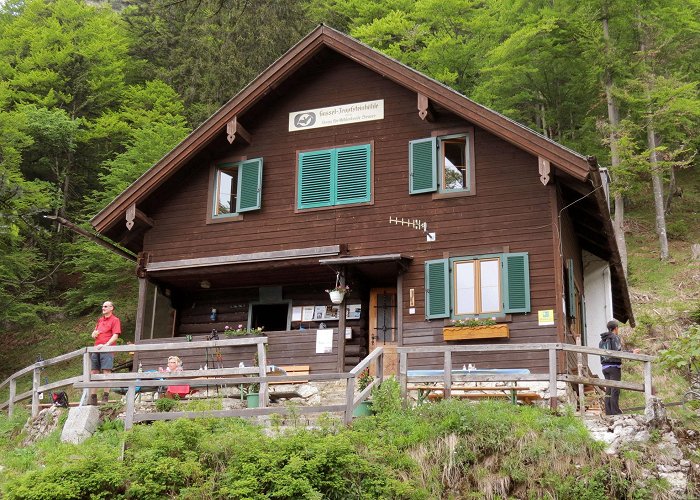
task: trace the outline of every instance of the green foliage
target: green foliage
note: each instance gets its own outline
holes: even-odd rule
[[[156,400],[155,407],[158,412],[168,412],[172,411],[177,408],[178,404],[177,400],[169,398],[161,397]]]
[[[374,378],[369,372],[368,368],[361,372],[357,378],[357,390],[362,391],[365,389],[373,382]]]
[[[700,325],[692,325],[685,334],[673,341],[668,349],[662,350],[659,354],[659,360],[663,365],[669,369],[680,371],[689,381],[700,381]]]
[[[459,320],[453,320],[453,326],[458,327],[469,327],[488,326],[492,326],[497,324],[496,320],[490,319],[463,319]]]
[[[332,425],[318,431],[292,430],[271,438],[263,436],[262,429],[239,419],[182,419],[136,427],[126,434],[114,426],[105,426],[89,440],[78,447],[57,442],[56,438],[30,447],[27,461],[18,469],[20,449],[3,458],[5,468],[4,494],[6,498],[239,498],[379,498],[416,499],[462,497],[491,489],[502,497],[516,497],[597,498],[632,498],[627,492],[636,492],[634,498],[644,498],[644,492],[663,492],[663,486],[643,479],[644,454],[626,454],[627,465],[637,461],[638,473],[624,472],[624,463],[606,458],[602,444],[593,442],[582,423],[573,415],[558,416],[542,409],[491,402],[476,405],[453,400],[406,410],[400,407],[397,382],[389,378],[375,394],[378,411],[374,417],[356,420],[352,427]],[[124,461],[118,459],[125,438]]]

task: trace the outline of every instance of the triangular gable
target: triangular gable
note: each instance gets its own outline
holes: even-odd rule
[[[327,47],[366,67],[392,81],[423,96],[459,116],[534,155],[548,160],[553,166],[566,172],[580,181],[587,181],[590,169],[590,165],[585,157],[498,113],[474,102],[450,88],[342,33],[326,26],[321,25],[293,47],[188,136],[183,141],[140,177],[91,220],[93,227],[101,234],[120,219],[129,207],[138,204],[218,135],[225,130],[227,123],[243,113],[265,96],[270,88],[277,87],[315,54]]]

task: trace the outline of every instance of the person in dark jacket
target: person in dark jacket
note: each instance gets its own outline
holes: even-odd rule
[[[618,334],[619,328],[618,321],[612,320],[607,323],[607,331],[602,334],[599,348],[614,351],[622,351],[622,343]],[[619,357],[605,356],[601,356],[601,363],[605,380],[621,381],[621,369],[622,361]],[[619,407],[619,399],[620,389],[615,387],[606,387],[605,392],[605,411],[606,415],[618,415],[623,413]],[[640,349],[634,349],[633,353],[638,353]]]

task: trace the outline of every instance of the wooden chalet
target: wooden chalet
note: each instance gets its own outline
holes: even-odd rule
[[[321,25],[274,63],[92,219],[96,231],[138,254],[139,299],[136,343],[181,340],[187,368],[211,362],[224,367],[252,364],[252,355],[230,352],[188,356],[186,341],[223,333],[226,327],[263,328],[269,337],[268,360],[277,365],[308,365],[312,373],[348,370],[377,345],[385,347],[388,373],[395,369],[391,347],[480,343],[578,342],[595,347],[608,319],[633,322],[627,286],[614,238],[607,200],[607,178],[593,158],[582,156],[335,30]],[[477,358],[452,357],[454,365],[473,364],[480,368],[526,368],[534,372],[547,371],[547,352],[482,355]],[[499,333],[457,332],[446,330],[455,319],[496,318]],[[326,291],[339,283],[351,287],[342,304],[334,307]],[[442,358],[426,356],[411,363],[412,367],[441,368]],[[141,358],[145,369],[165,361]]]

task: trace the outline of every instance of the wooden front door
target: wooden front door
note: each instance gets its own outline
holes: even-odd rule
[[[396,349],[398,342],[397,315],[397,297],[395,288],[378,288],[370,290],[369,335],[369,342],[370,352],[379,347],[384,347],[384,376],[396,375],[398,368],[398,360]]]

